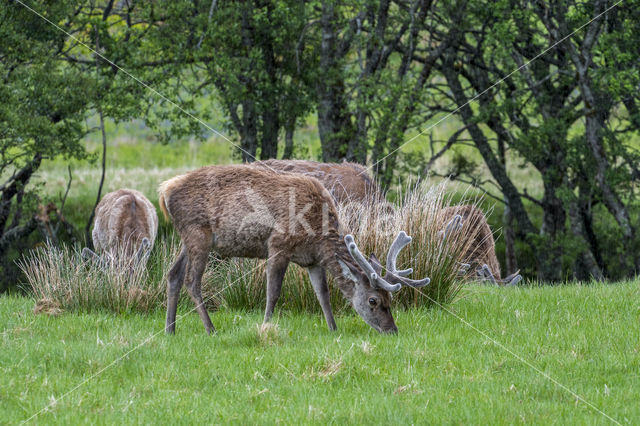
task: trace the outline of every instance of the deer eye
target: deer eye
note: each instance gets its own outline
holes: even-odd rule
[[[370,298],[368,301],[370,306],[374,307],[375,305],[376,307],[377,302],[378,301],[374,298]]]

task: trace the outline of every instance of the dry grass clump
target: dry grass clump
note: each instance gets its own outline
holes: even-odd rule
[[[280,329],[278,325],[273,323],[263,323],[256,326],[257,334],[258,339],[261,344],[265,346],[271,346],[275,344],[280,341],[281,337],[281,333]]]
[[[146,312],[163,305],[165,292],[164,267],[164,260],[174,257],[177,250],[176,244],[169,241],[161,241],[154,249],[146,265],[142,262],[136,263],[122,253],[117,253],[102,265],[92,260],[84,259],[78,249],[65,246],[57,247],[50,244],[33,251],[20,261],[19,265],[25,275],[29,287],[37,300],[46,301],[57,304],[59,309],[89,311],[102,309],[118,312],[127,312],[131,311]]]
[[[397,234],[404,229],[414,240],[399,253],[398,268],[414,268],[413,278],[431,277],[431,283],[420,290],[405,288],[394,294],[395,305],[412,306],[452,303],[466,278],[459,275],[460,263],[466,262],[477,228],[468,223],[443,241],[440,233],[445,227],[448,219],[442,209],[450,205],[450,198],[446,196],[444,184],[431,187],[422,186],[409,188],[399,205],[383,204],[372,202],[367,205],[356,203],[338,207],[343,232],[353,234],[360,250],[367,255],[374,253],[384,264],[387,252]],[[47,300],[57,304],[57,309],[89,311],[103,309],[119,313],[131,311],[146,312],[165,307],[167,274],[180,249],[177,238],[158,239],[146,265],[131,262],[127,256],[115,256],[108,267],[83,259],[78,249],[48,245],[32,252],[19,263],[36,300]],[[266,261],[242,258],[220,261],[212,253],[210,263],[203,276],[202,291],[207,308],[212,311],[221,305],[238,309],[264,309],[266,296]],[[321,312],[305,269],[292,264],[287,271],[279,304],[290,310]],[[332,305],[335,312],[342,311],[349,306],[329,277]],[[193,309],[193,304],[184,290],[180,301]]]
[[[335,375],[342,369],[343,365],[342,360],[338,359],[328,359],[318,373],[317,372],[318,377],[325,379],[329,378]]]

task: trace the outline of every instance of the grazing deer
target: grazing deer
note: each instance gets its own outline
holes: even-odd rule
[[[384,192],[369,174],[367,169],[361,165],[347,162],[339,163],[324,163],[302,160],[274,160],[254,162],[253,165],[278,171],[297,173],[315,177],[329,190],[337,203],[344,205],[350,203],[371,204],[385,201]],[[482,280],[488,281],[494,284],[502,284],[513,285],[518,283],[522,278],[517,272],[504,279],[500,279],[500,266],[496,256],[494,238],[485,216],[478,208],[472,205],[445,207],[444,213],[447,220],[452,220],[459,213],[462,221],[458,222],[458,227],[467,224],[476,228],[475,241],[465,257],[469,263],[467,268],[476,265],[477,276]]]
[[[121,189],[105,195],[96,207],[94,225],[92,236],[95,252],[88,248],[84,248],[82,252],[84,257],[93,259],[104,267],[119,254],[123,253],[128,257],[132,257],[136,263],[146,261],[156,238],[158,223],[157,213],[153,205],[141,192],[130,189]],[[105,254],[108,258],[103,260],[96,252]]]
[[[463,205],[459,206],[452,206],[444,208],[443,212],[445,219],[448,223],[441,232],[441,236],[443,240],[466,224],[476,229],[474,233],[474,240],[473,244],[468,245],[468,249],[463,258],[470,263],[463,265],[461,272],[466,273],[467,268],[474,267],[479,278],[490,282],[494,284],[507,285],[516,285],[522,278],[517,272],[508,276],[504,279],[500,279],[500,266],[495,251],[495,243],[492,232],[482,211],[477,207],[473,205]]]
[[[332,274],[342,294],[365,321],[378,332],[398,332],[390,310],[391,292],[397,291],[403,286],[419,287],[428,284],[429,278],[417,281],[406,278],[411,270],[395,271],[395,260],[399,252],[411,239],[402,232],[389,251],[386,275],[382,276],[376,268],[366,261],[350,235],[341,237],[338,215],[331,196],[317,179],[306,176],[275,172],[246,165],[204,167],[163,182],[159,188],[159,204],[166,218],[170,218],[182,241],[182,250],[168,274],[168,288],[166,333],[174,333],[178,296],[183,280],[208,334],[215,331],[201,297],[201,279],[212,249],[220,258],[239,257],[267,259],[267,295],[264,323],[270,320],[281,291],[282,283],[288,265],[291,261],[308,269],[311,283],[322,309],[329,329],[336,330],[330,303],[326,275],[327,270]]]

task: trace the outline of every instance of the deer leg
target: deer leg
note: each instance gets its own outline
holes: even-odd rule
[[[178,299],[179,299],[179,294],[184,280],[187,264],[189,263],[185,247],[183,248],[175,263],[170,270],[168,276],[167,299],[167,312],[165,330],[166,333],[171,334],[175,334],[175,323]]]
[[[289,259],[285,257],[277,257],[270,258],[267,262],[267,289],[266,306],[264,318],[264,323],[269,322],[272,316],[276,304],[281,292],[282,284],[287,267],[289,263]]]
[[[322,309],[329,329],[333,331],[338,330],[332,313],[332,309],[330,303],[330,296],[326,278],[326,274],[324,268],[317,266],[312,266],[307,269],[308,271],[311,283]]]
[[[206,330],[208,334],[213,334],[215,330],[209,316],[201,294],[201,279],[207,264],[209,251],[207,250],[203,251],[198,251],[192,258],[190,257],[187,285],[187,289]]]

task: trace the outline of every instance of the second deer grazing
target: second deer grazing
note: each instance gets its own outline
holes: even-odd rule
[[[445,228],[440,232],[443,239],[465,226],[469,226],[475,229],[473,244],[469,245],[469,248],[464,255],[464,259],[470,263],[464,265],[463,272],[470,267],[475,269],[476,274],[479,279],[485,281],[498,285],[515,285],[522,280],[522,276],[516,272],[501,280],[500,271],[500,267],[495,250],[495,243],[492,232],[482,211],[477,207],[473,205],[462,205],[444,208],[442,212],[448,222]]]
[[[368,173],[366,168],[359,164],[349,162],[335,163],[323,163],[307,160],[286,160],[270,159],[251,163],[252,166],[271,170],[301,174],[317,178],[329,191],[336,202],[343,205],[351,202],[360,203],[366,201],[377,201],[384,200],[384,195],[375,181]]]
[[[113,262],[118,255],[124,255],[135,263],[145,262],[153,246],[157,232],[158,222],[157,214],[153,205],[141,192],[130,189],[121,189],[105,195],[96,207],[94,226],[92,233],[92,240],[97,253],[85,247],[82,252],[84,257],[93,259],[103,266],[106,266]],[[97,254],[101,252],[104,256]]]
[[[182,250],[169,272],[166,326],[166,333],[175,333],[176,310],[180,289],[184,283],[194,303],[207,332],[212,333],[214,329],[201,296],[201,279],[209,258],[209,252],[214,251],[220,258],[239,257],[267,259],[267,296],[264,322],[270,321],[281,290],[283,278],[290,261],[307,268],[311,283],[322,309],[329,329],[336,330],[336,325],[331,308],[326,277],[326,270],[332,274],[341,292],[361,317],[373,328],[382,333],[397,332],[390,308],[391,299],[390,292],[398,291],[402,286],[420,287],[430,283],[428,278],[416,281],[405,278],[411,270],[395,271],[395,263],[398,253],[410,240],[403,232],[392,245],[388,257],[387,274],[382,276],[376,264],[367,261],[350,235],[341,236],[337,212],[331,196],[317,179],[305,176],[277,173],[245,165],[213,166],[201,168],[161,183],[159,190],[159,201],[165,217],[170,217],[181,239]]]

